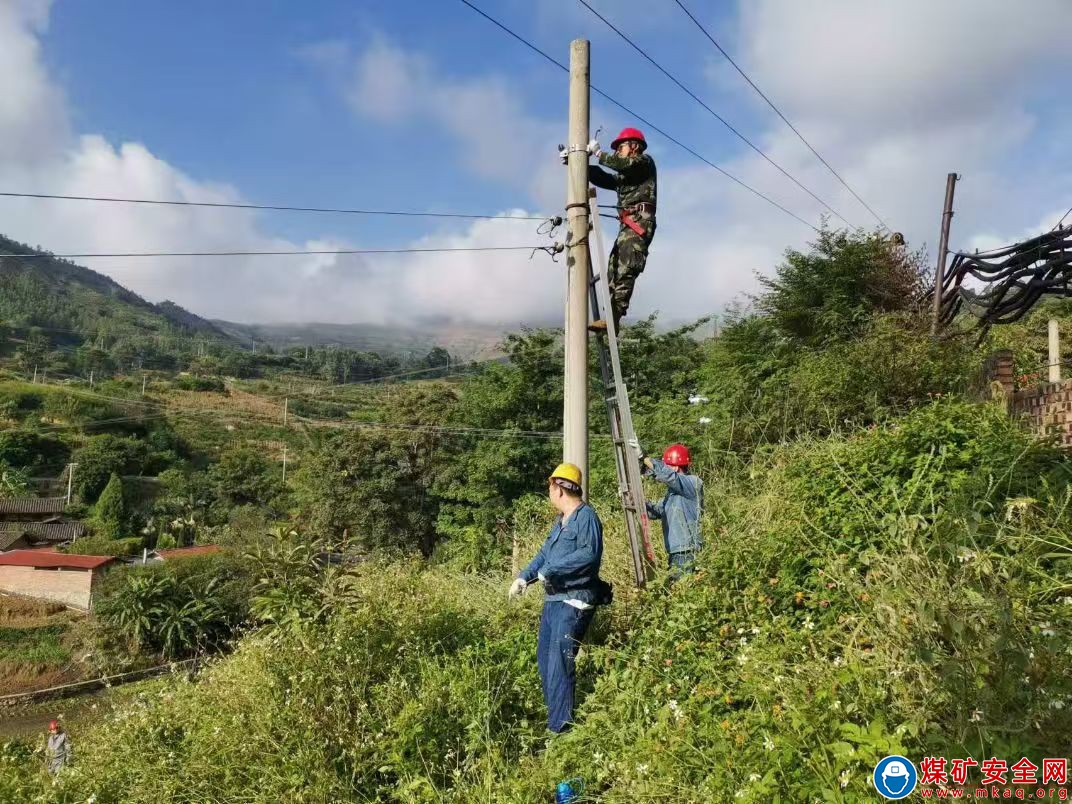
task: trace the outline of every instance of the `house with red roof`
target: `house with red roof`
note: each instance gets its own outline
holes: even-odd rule
[[[115,558],[108,556],[78,555],[55,552],[48,550],[13,550],[0,554],[0,592],[51,601],[88,611],[92,608],[94,592],[104,574],[115,565]]]

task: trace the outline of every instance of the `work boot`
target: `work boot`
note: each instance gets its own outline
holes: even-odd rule
[[[589,323],[588,329],[593,332],[607,332],[607,323],[605,319],[598,319]]]

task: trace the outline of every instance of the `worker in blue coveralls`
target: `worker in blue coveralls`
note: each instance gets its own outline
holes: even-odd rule
[[[668,487],[664,498],[658,503],[646,502],[647,513],[650,517],[661,521],[672,579],[677,579],[684,573],[693,571],[697,554],[702,546],[700,523],[703,507],[703,484],[699,477],[689,473],[690,455],[687,447],[682,444],[674,444],[666,448],[661,461],[644,455],[635,437],[629,443],[641,460],[650,475]]]
[[[599,577],[603,548],[603,529],[597,514],[583,499],[581,470],[573,464],[563,463],[556,468],[549,478],[549,498],[558,515],[546,540],[532,561],[513,582],[509,590],[510,599],[522,594],[528,586],[538,581],[543,584],[545,594],[538,639],[538,666],[548,713],[548,728],[553,734],[568,730],[573,720],[575,684],[575,661],[578,648],[593,618],[595,606],[606,601],[604,593],[607,586]]]

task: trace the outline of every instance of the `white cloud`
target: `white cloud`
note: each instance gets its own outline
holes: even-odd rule
[[[379,36],[359,54],[353,57],[345,75],[343,93],[356,114],[386,123],[429,122],[453,139],[461,160],[475,175],[505,182],[530,192],[539,192],[544,174],[554,171],[554,147],[559,127],[538,119],[527,113],[518,99],[518,92],[503,77],[455,78],[421,54],[408,52]],[[529,154],[546,154],[544,170],[534,173]]]
[[[1030,104],[1029,81],[1055,86],[1068,71],[1072,55],[1058,40],[1070,21],[1072,6],[1053,0],[1028,15],[1006,2],[816,2],[803,6],[787,0],[742,3],[737,43],[743,65],[861,194],[915,245],[935,242],[946,171],[960,170],[953,244],[972,246],[1020,238],[1043,217],[1051,226],[1072,202],[1072,174],[1059,161],[1072,128],[1068,109]],[[430,317],[511,324],[560,318],[564,268],[539,254],[495,252],[478,254],[286,257],[107,261],[92,264],[152,300],[171,298],[200,314],[249,321],[405,322]],[[360,52],[339,41],[303,49],[336,83],[340,97],[354,113],[384,126],[424,126],[440,133],[472,175],[512,187],[546,211],[562,207],[562,171],[552,157],[534,174],[519,154],[547,152],[560,139],[557,126],[528,113],[519,90],[504,75],[452,76],[436,61],[380,38]],[[0,1],[0,185],[17,189],[188,200],[243,201],[240,190],[199,179],[156,157],[149,146],[72,133],[63,94],[42,64],[39,37],[47,22],[48,2]],[[651,134],[652,152],[661,164],[659,226],[648,269],[638,282],[631,318],[657,309],[673,320],[713,312],[755,286],[754,271],[770,272],[787,245],[802,247],[814,234],[703,165],[670,168],[665,158],[672,145]],[[302,244],[274,236],[254,212],[3,200],[3,232],[57,251],[277,250],[368,246],[324,234]],[[770,154],[855,223],[871,224],[868,215],[771,113],[766,130],[756,136]],[[440,228],[410,245],[426,248],[534,244],[532,224],[481,221],[462,228]],[[811,221],[823,210],[756,156],[745,153],[724,166]],[[718,134],[712,124],[709,143],[699,127],[681,137],[714,159]],[[592,117],[627,124],[618,111],[594,111]],[[697,70],[706,66],[710,54],[697,52]],[[714,75],[720,95],[728,83]]]
[[[562,269],[540,253],[530,262],[527,251],[417,255],[343,255],[133,259],[108,258],[79,260],[153,301],[169,298],[201,315],[244,321],[298,321],[400,323],[428,318],[514,325],[555,314],[561,305]],[[73,135],[67,123],[65,99],[42,63],[38,38],[47,21],[48,3],[0,4],[0,186],[66,195],[86,195],[236,203],[245,200],[235,188],[194,178],[156,156],[145,144],[130,142],[115,145],[97,134]],[[299,243],[270,235],[252,211],[4,199],[2,231],[20,241],[43,245],[54,253],[207,251],[334,250],[376,246],[326,236]],[[550,242],[535,235],[533,222],[479,221],[459,231],[432,233],[410,245],[420,248],[465,248]],[[489,99],[507,103],[507,92],[497,80],[449,85],[434,107],[462,138],[468,113]],[[410,59],[414,69],[405,77],[422,96],[403,93],[410,104],[429,101],[429,76],[419,61]],[[305,53],[323,63],[352,66],[346,49],[328,45]],[[392,53],[380,46],[362,61],[365,71],[376,71]],[[361,92],[365,101],[385,114],[373,82]],[[412,114],[412,107],[403,107],[391,114]],[[500,127],[497,138],[515,133]],[[532,214],[518,208],[510,214]]]

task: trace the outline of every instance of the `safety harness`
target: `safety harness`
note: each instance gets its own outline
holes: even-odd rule
[[[637,204],[626,208],[619,209],[619,219],[622,224],[628,227],[640,237],[646,237],[646,233],[644,229],[636,220],[633,216],[636,213],[646,213],[654,215],[656,209],[655,205],[647,202],[641,202]]]

